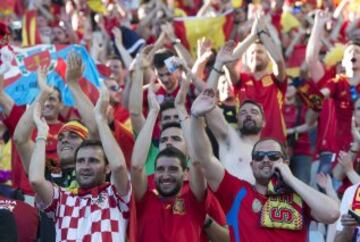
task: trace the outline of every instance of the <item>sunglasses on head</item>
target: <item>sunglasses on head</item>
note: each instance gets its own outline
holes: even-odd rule
[[[283,157],[282,153],[279,151],[266,151],[268,152],[262,151],[255,151],[252,156],[253,160],[257,161],[261,161],[264,160],[265,156],[271,161],[276,161]]]

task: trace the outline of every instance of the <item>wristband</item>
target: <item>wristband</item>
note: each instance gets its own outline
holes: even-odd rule
[[[257,35],[260,40],[260,38],[261,34],[264,34],[270,37],[270,34],[264,30],[262,30],[258,32],[257,31]]]
[[[177,38],[178,39],[173,40],[171,43],[173,46],[177,44],[181,43],[181,40]]]
[[[218,69],[213,66],[212,69],[219,74],[223,75],[224,73],[225,75],[225,71],[222,71]]]

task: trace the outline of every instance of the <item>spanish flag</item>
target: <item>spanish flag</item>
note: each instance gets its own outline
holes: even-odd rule
[[[23,22],[22,27],[23,25],[22,32],[22,46],[25,47],[32,46],[37,44],[41,44],[41,39],[40,34],[37,27],[37,21],[36,23],[37,18],[37,14],[36,10],[28,10],[23,17]]]
[[[173,22],[175,32],[176,36],[180,39],[182,43],[190,52],[194,57],[196,54],[197,44],[197,40],[205,37],[211,39],[213,43],[213,47],[218,50],[228,39],[230,35],[231,31],[233,27],[233,11],[230,11],[222,15],[214,17],[187,17],[175,18]]]

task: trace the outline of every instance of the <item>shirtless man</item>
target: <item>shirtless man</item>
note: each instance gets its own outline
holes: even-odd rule
[[[250,166],[251,158],[251,151],[255,143],[259,140],[262,130],[265,125],[264,117],[264,113],[261,105],[251,100],[244,101],[239,108],[237,116],[237,129],[235,130],[231,125],[227,123],[220,108],[216,106],[215,90],[211,89],[207,90],[213,94],[204,105],[207,105],[207,109],[212,110],[205,115],[208,126],[215,136],[219,144],[219,156],[220,160],[227,171],[238,178],[245,180],[254,185],[255,180]]]

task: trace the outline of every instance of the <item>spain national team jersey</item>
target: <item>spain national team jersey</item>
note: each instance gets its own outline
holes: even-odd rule
[[[200,241],[201,234],[206,214],[206,197],[204,197],[202,202],[199,202],[191,191],[191,189],[182,189],[182,192],[174,198],[162,199],[159,195],[156,190],[150,190],[148,189],[141,200],[136,203],[137,211],[138,232],[137,241],[177,242]]]
[[[309,207],[304,203],[303,213],[304,217],[303,226],[301,230],[272,229],[261,227],[260,222],[260,216],[262,207],[267,200],[267,197],[257,192],[253,186],[249,183],[238,179],[225,171],[224,177],[215,193],[214,193],[223,208],[227,218],[227,223],[230,230],[231,242],[251,242],[258,241],[265,242],[269,241],[278,242],[306,242],[307,240],[308,229],[307,229],[311,219]],[[282,211],[278,211],[276,214],[283,215]],[[278,217],[276,219],[280,220],[286,218]]]
[[[319,114],[317,130],[317,145],[316,143],[317,152],[320,153],[324,151],[337,152],[336,132],[337,128],[335,104],[333,98],[328,98],[323,101],[322,109]],[[325,69],[325,75],[318,81],[317,85],[319,89],[323,88],[336,74],[336,68]]]
[[[336,137],[341,137],[341,139],[337,139],[337,150],[348,150],[349,146],[352,141],[351,128],[351,122],[354,106],[351,96],[349,79],[343,75],[337,75],[336,77],[328,81],[325,87],[330,90],[330,98],[334,99],[335,109],[335,113],[337,122]],[[356,88],[358,89],[360,86],[359,84]]]
[[[258,102],[262,105],[265,113],[265,117],[266,125],[262,132],[262,137],[272,137],[277,139],[284,144],[286,141],[286,127],[285,122],[283,116],[283,107],[287,85],[287,81],[282,82],[278,82],[273,74],[265,75],[261,80],[257,80],[250,74],[240,73],[240,81],[234,85],[235,94],[239,99],[240,103],[248,99]]]

